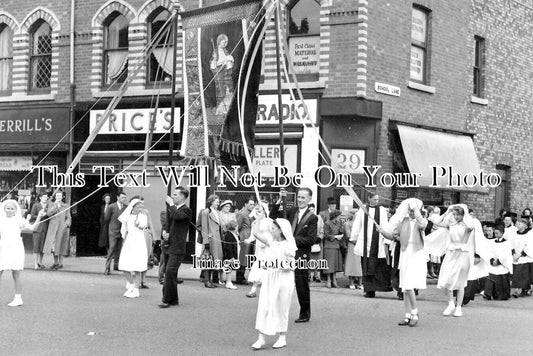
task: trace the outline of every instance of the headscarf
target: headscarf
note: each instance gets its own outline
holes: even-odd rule
[[[282,233],[289,245],[289,249],[294,251],[295,252],[297,249],[296,243],[293,235],[291,223],[286,219],[280,218],[278,218],[273,221],[280,229]]]
[[[405,218],[409,216],[409,207],[414,208],[420,210],[424,203],[420,200],[415,198],[408,198],[402,202],[396,210],[395,214],[391,218],[385,228],[388,232],[392,232]]]

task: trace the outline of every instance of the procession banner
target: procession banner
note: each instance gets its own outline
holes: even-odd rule
[[[181,14],[185,40],[184,65],[186,76],[185,95],[187,102],[184,120],[184,128],[185,136],[182,142],[181,155],[192,160],[215,160],[219,163],[245,165],[244,151],[239,127],[237,91],[239,76],[241,76],[241,94],[246,71],[252,65],[252,77],[249,82],[246,97],[239,99],[246,101],[244,116],[245,136],[248,147],[253,148],[257,107],[257,96],[260,78],[261,52],[252,60],[246,51],[248,47],[253,47],[259,39],[257,26],[262,26],[260,12],[262,5],[260,0],[239,0],[185,12]]]

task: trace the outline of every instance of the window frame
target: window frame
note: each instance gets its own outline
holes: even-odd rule
[[[129,60],[126,64],[124,72],[119,76],[117,81],[113,84],[115,80],[111,80],[109,84],[106,81],[108,74],[107,63],[108,65],[108,53],[115,52],[126,52],[127,56],[129,56],[129,38],[130,22],[125,15],[118,11],[114,11],[105,19],[103,26],[103,49],[102,68],[101,87],[107,89],[111,88],[114,89],[118,89],[126,80],[128,76],[129,70],[128,66],[129,64]],[[117,19],[121,15],[127,22],[127,26],[128,40],[127,47],[107,48],[108,39],[109,31],[109,27],[113,21]],[[125,77],[122,80],[121,77]]]
[[[52,66],[52,55],[53,51],[52,38],[52,34],[53,30],[51,25],[46,21],[40,18],[38,21],[33,24],[29,31],[30,37],[29,60],[28,93],[31,94],[47,94],[51,93]],[[49,83],[48,87],[39,88],[34,86],[34,72],[33,67],[34,59],[40,58],[44,58],[49,56],[50,66],[49,77],[48,79]],[[34,51],[35,35],[37,31],[43,24],[48,25],[50,32],[49,31],[50,43],[50,49],[49,53],[45,54],[35,54]]]
[[[157,85],[160,87],[172,87],[172,75],[167,74],[170,79],[169,81],[161,80],[151,80],[151,73],[150,62],[151,64],[153,54],[149,54],[151,55],[146,59],[146,85],[147,89],[153,89],[148,87]],[[152,27],[153,21],[162,13],[160,12],[166,11],[169,15],[169,17],[172,16],[171,12],[167,9],[163,7],[159,7],[151,13],[146,22],[147,28],[147,39],[149,43],[152,39]],[[162,43],[164,39],[163,37],[159,45],[155,46],[155,48],[160,48],[166,46],[172,47],[172,34],[171,32],[168,38],[169,44]],[[170,22],[167,26],[171,26]],[[163,74],[163,78],[165,77]],[[157,74],[157,68],[156,71]]]
[[[479,98],[484,99],[485,95],[485,43],[486,45],[485,38],[475,35],[474,38],[474,54],[473,77],[473,96]]]
[[[9,96],[12,94],[13,78],[13,43],[14,31],[5,23],[0,23],[0,35],[4,30],[8,29],[7,30],[11,31],[11,52],[10,57],[0,57],[0,62],[5,61],[10,61],[10,66],[8,82],[8,89],[4,90],[0,90],[0,96]]]
[[[429,73],[430,67],[429,63],[430,53],[431,13],[432,14],[431,10],[423,6],[417,4],[413,4],[411,12],[411,22],[410,51],[410,67],[409,80],[413,82],[418,83],[425,85],[430,85],[429,82],[430,77]],[[425,26],[425,34],[424,41],[422,42],[414,39],[412,34],[413,26],[413,21],[414,11],[418,11],[423,13],[426,17]],[[417,49],[422,50],[423,55],[422,74],[422,80],[415,78],[411,76],[411,67],[412,55],[413,47]]]

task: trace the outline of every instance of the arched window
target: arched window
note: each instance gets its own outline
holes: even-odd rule
[[[167,23],[166,29],[163,27],[171,15],[170,12],[163,8],[160,8],[154,12],[152,16],[148,18],[148,37],[152,42],[157,35],[159,40],[155,39],[156,43],[152,48],[152,52],[148,59],[147,68],[147,78],[149,83],[157,82],[161,81],[170,82],[172,77],[173,63],[173,59],[172,32],[167,30],[171,29],[170,23]]]
[[[128,73],[128,21],[125,16],[117,12],[113,12],[108,18],[104,26],[104,77],[103,81],[105,85],[112,85],[116,80],[116,83],[121,83],[126,80]]]
[[[31,44],[30,53],[30,91],[50,91],[50,86],[52,54],[52,41],[51,34],[52,30],[49,24],[42,20],[36,22],[30,31]]]
[[[298,1],[292,1],[289,5],[289,35],[320,35],[320,3],[316,0],[300,0]]]
[[[289,53],[291,58],[294,71],[298,79],[304,81],[317,81],[319,77],[320,39],[320,0],[294,0],[289,2],[287,6],[288,14],[288,35]]]
[[[11,93],[12,77],[13,48],[13,32],[10,27],[4,24],[0,24],[0,95],[5,94],[3,95]]]

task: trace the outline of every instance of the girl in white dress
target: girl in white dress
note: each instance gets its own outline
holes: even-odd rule
[[[253,284],[250,290],[246,295],[247,297],[252,298],[257,297],[257,288],[261,283],[262,278],[264,271],[257,266],[259,265],[258,261],[264,259],[265,254],[266,250],[266,245],[261,241],[256,239],[256,235],[252,234],[244,242],[249,244],[255,241],[255,251],[254,255],[256,259],[250,268],[250,271],[248,277],[248,281],[253,283]],[[254,225],[260,220],[268,215],[268,207],[265,203],[257,204],[253,212],[252,218],[256,220],[252,224],[252,230],[254,229]]]
[[[445,214],[435,219],[434,224],[443,227],[428,235],[425,240],[425,246],[430,254],[441,255],[445,251],[446,254],[442,263],[437,284],[438,288],[445,289],[448,299],[448,306],[443,312],[444,316],[452,315],[458,317],[463,315],[461,306],[464,296],[464,290],[467,284],[470,267],[474,258],[474,249],[475,251],[474,238],[470,236],[474,230],[474,223],[468,211],[468,207],[463,204],[457,204],[449,207]],[[457,307],[455,304],[455,299],[453,295],[453,290],[457,290]]]
[[[263,348],[265,344],[265,335],[275,335],[279,332],[279,339],[274,343],[273,348],[281,348],[286,346],[286,336],[291,299],[295,288],[293,264],[297,248],[292,232],[291,223],[285,219],[279,219],[273,220],[260,216],[252,228],[252,232],[258,240],[263,242],[266,247],[265,255],[261,266],[264,270],[258,304],[255,328],[259,331],[259,338],[251,347],[256,350]],[[266,260],[270,262],[265,264]]]
[[[144,232],[148,227],[149,222],[146,213],[143,212],[144,204],[140,199],[133,199],[125,210],[118,219],[122,223],[121,232],[123,239],[123,243],[119,260],[119,269],[123,271],[127,280],[126,290],[123,297],[131,298],[135,298],[139,297],[139,290],[141,279],[141,272],[147,271],[147,260],[148,252]]]
[[[34,230],[38,225],[41,219],[45,214],[44,210],[40,211],[34,224],[29,224],[26,220],[22,218],[21,210],[19,204],[14,200],[6,200],[0,206],[0,279],[4,270],[11,270],[15,286],[15,296],[12,302],[7,305],[12,307],[24,305],[21,296],[21,282],[20,278],[24,265],[25,253],[21,233],[22,229]]]

